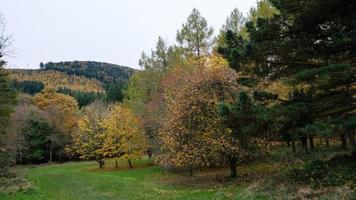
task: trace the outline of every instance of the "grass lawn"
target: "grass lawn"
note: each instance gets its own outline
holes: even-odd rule
[[[269,199],[262,196],[252,194],[241,186],[227,186],[217,185],[211,186],[203,185],[190,185],[168,182],[166,181],[178,178],[182,178],[182,175],[167,173],[162,174],[161,168],[154,166],[148,166],[149,161],[147,159],[134,162],[135,168],[131,170],[126,168],[126,163],[119,163],[122,168],[114,169],[114,162],[108,162],[106,168],[102,170],[97,169],[97,163],[93,162],[73,162],[62,164],[47,165],[32,167],[27,166],[17,170],[22,172],[32,184],[31,188],[14,194],[0,194],[0,200],[17,200],[21,199],[32,200],[46,200],[55,199],[72,200],[81,199],[85,200],[118,199],[126,200],[137,199],[151,199],[155,200],[172,199],[190,200],[197,199]],[[182,179],[176,179],[182,181],[189,181],[190,177],[186,177]],[[193,182],[196,182],[196,177],[194,178]]]
[[[345,151],[337,147],[328,149],[319,148],[309,154],[298,156],[299,161],[295,163],[290,148],[284,147],[276,148],[267,158],[238,166],[238,178],[234,180],[228,179],[229,169],[216,169],[196,171],[193,178],[184,173],[176,173],[162,172],[161,168],[151,165],[151,161],[147,158],[133,161],[134,169],[129,169],[126,162],[120,161],[117,169],[113,160],[107,161],[104,169],[98,169],[98,164],[92,161],[70,162],[63,164],[20,166],[16,167],[17,174],[22,174],[31,185],[28,189],[21,190],[15,193],[9,194],[0,193],[0,200],[49,200],[53,199],[64,200],[104,200],[108,199],[129,200],[135,199],[162,200],[217,200],[230,199],[235,200],[262,199],[307,199],[318,196],[316,199],[328,199],[332,200],[349,199],[356,195],[356,190],[342,186],[313,189],[309,186],[297,183],[288,176],[288,169],[303,166],[302,162],[318,159],[328,159],[333,156],[350,152],[350,150]]]

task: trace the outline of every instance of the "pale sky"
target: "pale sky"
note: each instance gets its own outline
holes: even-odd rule
[[[206,19],[209,25],[214,27],[216,34],[234,7],[246,14],[251,7],[255,6],[257,0],[133,0],[0,0],[0,12],[5,16],[7,27],[7,32],[12,35],[14,52],[12,57],[6,57],[8,68],[38,68],[40,62],[59,61],[85,60],[106,62],[138,68],[138,60],[142,51],[148,52],[155,46],[158,36],[162,36],[170,45],[174,43],[177,30],[180,29],[193,8],[197,8]]]

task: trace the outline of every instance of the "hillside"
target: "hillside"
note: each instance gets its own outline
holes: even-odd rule
[[[53,87],[54,89],[65,88],[72,90],[86,92],[105,92],[101,82],[97,80],[92,78],[88,78],[83,76],[71,75],[57,71],[49,70],[43,71],[45,70],[30,70],[18,69],[16,70],[10,70],[10,79],[13,80],[15,85],[19,85],[23,82],[32,82],[32,83],[36,82],[41,83],[45,86]]]
[[[22,92],[33,95],[41,91],[44,87],[48,86],[56,89],[58,92],[72,96],[78,101],[80,107],[91,103],[96,99],[101,99],[109,102],[113,102],[117,101],[121,102],[124,97],[123,91],[127,84],[128,80],[134,72],[135,70],[131,68],[113,64],[90,61],[77,61],[69,62],[59,62],[58,63],[50,62],[46,64],[40,64],[41,69],[31,70],[19,69],[13,70],[9,70],[10,74],[9,78],[12,80],[13,87]]]
[[[90,78],[94,78],[104,83],[127,82],[127,81],[135,71],[134,69],[124,66],[117,65],[108,63],[91,61],[66,61],[64,62],[49,62],[45,64],[40,64],[42,70],[51,70],[63,72],[69,75],[75,75],[84,76]]]

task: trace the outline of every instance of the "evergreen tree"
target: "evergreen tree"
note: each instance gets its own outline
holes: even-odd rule
[[[244,27],[245,19],[242,13],[236,8],[231,12],[231,13],[228,18],[227,18],[225,23],[222,28],[221,31],[225,32],[229,30],[235,33],[239,33]]]
[[[191,56],[195,56],[200,57],[208,54],[212,43],[213,28],[208,26],[206,19],[202,17],[200,13],[197,9],[193,9],[187,20],[187,21],[177,33],[177,41],[180,47],[184,49],[185,53]]]
[[[343,119],[347,116],[352,116],[356,107],[354,103],[355,64],[356,58],[355,44],[356,24],[355,2],[348,0],[335,0],[329,1],[315,0],[302,3],[291,1],[271,0],[269,5],[260,5],[252,14],[257,18],[250,18],[246,25],[249,38],[244,40],[230,31],[225,32],[226,46],[220,46],[219,51],[229,62],[231,67],[243,72],[251,74],[266,84],[270,84],[277,80],[281,80],[292,88],[288,99],[281,104],[280,111],[291,118],[283,127],[285,131],[298,133],[302,144],[306,148],[306,139],[309,135],[303,131],[306,127],[320,120],[333,119]],[[268,8],[279,9],[272,12],[267,12]],[[312,143],[312,137],[309,142]]]

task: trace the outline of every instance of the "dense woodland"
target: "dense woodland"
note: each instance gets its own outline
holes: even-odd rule
[[[23,92],[31,94],[35,94],[41,91],[40,87],[44,88],[44,86],[51,87],[55,89],[62,88],[86,92],[103,92],[104,90],[101,82],[95,79],[90,79],[84,76],[80,76],[70,75],[57,71],[47,70],[49,71],[39,70],[11,70],[9,79],[13,80],[15,88]]]
[[[69,75],[86,76],[84,77],[92,78],[96,79],[104,83],[112,83],[117,82],[124,81],[128,80],[135,70],[129,67],[112,64],[99,62],[89,61],[75,61],[71,62],[57,62],[59,63],[49,62],[45,64],[40,63],[40,68],[43,70],[52,70],[57,71],[64,72]]]
[[[54,89],[58,92],[64,94],[74,97],[78,101],[79,107],[88,105],[96,100],[100,100],[108,102],[122,102],[124,97],[123,91],[125,90],[128,80],[135,70],[130,68],[112,64],[88,61],[76,61],[72,62],[62,62],[56,63],[50,62],[46,64],[40,63],[40,70],[10,70],[10,74],[9,77],[12,82],[12,86],[18,91],[27,94],[34,95],[40,92],[44,87],[50,87]]]
[[[349,151],[348,155],[332,160],[312,160],[297,170],[291,169],[288,173],[291,179],[309,184],[334,185],[350,184],[354,188],[356,176],[355,168],[356,99],[356,2],[349,0],[324,0],[303,1],[262,0],[245,16],[236,8],[228,16],[223,27],[214,36],[214,30],[197,9],[193,9],[187,20],[177,32],[176,42],[171,46],[160,37],[150,53],[143,52],[139,62],[144,70],[134,70],[105,63],[87,62],[66,62],[41,64],[41,69],[34,71],[11,71],[3,69],[6,61],[1,61],[0,81],[1,165],[0,177],[6,175],[8,167],[18,164],[39,163],[84,159],[97,161],[100,168],[104,168],[106,159],[126,160],[132,168],[132,160],[144,156],[153,157],[155,164],[166,170],[178,172],[186,172],[193,177],[197,170],[227,167],[232,178],[239,177],[238,165],[268,158],[275,149],[286,145],[293,153],[284,155],[290,164],[315,151],[331,152],[334,147]],[[339,173],[335,179],[331,177],[335,170]]]

